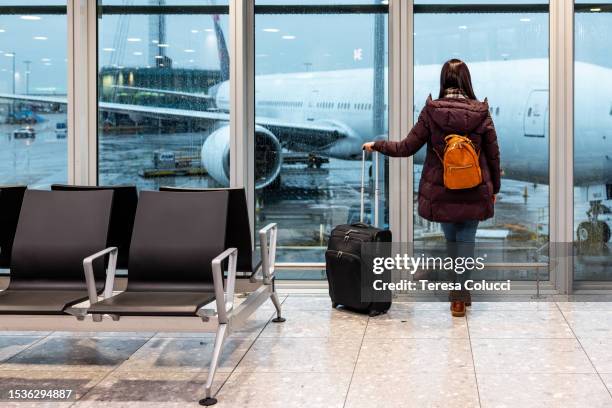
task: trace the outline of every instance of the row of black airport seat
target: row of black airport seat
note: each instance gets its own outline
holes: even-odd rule
[[[107,245],[118,247],[117,269],[128,269],[129,250],[138,200],[138,189],[132,185],[108,186],[82,186],[59,184],[51,184],[51,191],[77,191],[110,190],[114,191]],[[258,253],[252,251],[252,245],[245,192],[243,188],[221,188],[205,189],[170,187],[160,187],[159,191],[186,192],[225,191],[229,192],[229,214],[226,235],[226,247],[237,247],[239,253],[237,269],[240,277],[253,273],[261,266],[261,258]],[[22,202],[27,186],[0,186],[0,268],[9,268],[13,243]]]
[[[185,189],[165,188],[158,192],[144,191],[138,194],[134,186],[96,187],[53,185],[51,191],[29,190],[22,186],[0,187],[0,225],[1,267],[10,269],[8,288],[0,292],[0,330],[8,330],[12,327],[23,328],[24,320],[18,318],[25,315],[72,318],[76,321],[111,323],[99,326],[104,330],[117,327],[115,323],[124,317],[175,317],[180,319],[179,329],[186,328],[184,318],[200,319],[208,331],[217,333],[203,405],[216,403],[210,392],[224,340],[235,325],[243,323],[249,315],[269,297],[273,301],[277,314],[275,322],[283,321],[278,298],[274,289],[273,265],[275,252],[276,226],[272,225],[260,231],[262,253],[258,262],[254,263],[245,189]],[[234,307],[234,295],[238,268],[257,287],[238,308]],[[116,292],[115,273],[117,267],[128,269],[126,290]],[[34,326],[32,330],[43,330],[50,326]],[[158,329],[171,330],[172,323]],[[203,310],[206,305],[214,305],[215,309]],[[11,324],[7,316],[18,317]],[[157,331],[159,320],[154,320],[153,326]],[[65,328],[58,322],[58,330]]]

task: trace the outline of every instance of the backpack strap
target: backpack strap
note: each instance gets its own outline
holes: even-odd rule
[[[438,152],[435,147],[436,146],[432,146],[432,149],[439,159],[441,161],[442,165],[444,165],[444,161],[442,157]]]

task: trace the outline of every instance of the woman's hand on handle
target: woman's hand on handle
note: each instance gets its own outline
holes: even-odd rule
[[[375,151],[374,148],[374,143],[376,142],[367,142],[362,145],[362,149],[368,151],[366,152],[371,152]]]

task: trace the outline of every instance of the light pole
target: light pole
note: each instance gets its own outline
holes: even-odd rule
[[[11,53],[6,53],[5,56],[8,56],[12,58],[12,94],[15,95],[16,91],[16,63],[15,65],[16,56],[15,52],[9,52]],[[10,113],[14,115],[15,109],[15,100],[12,100],[10,107]]]
[[[26,65],[25,76],[25,83],[26,81],[25,90],[25,94],[28,95],[29,93],[29,86],[30,68],[30,64],[33,62],[29,60],[25,60],[22,62]]]
[[[15,78],[16,72],[16,66],[15,59],[16,61],[16,56],[15,52],[11,52],[10,55],[12,58],[12,93],[15,94],[16,92],[16,76]]]

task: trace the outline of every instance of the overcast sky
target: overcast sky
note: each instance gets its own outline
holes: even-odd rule
[[[374,39],[375,16],[366,14],[344,15],[260,15],[256,16],[256,70],[258,74],[312,70],[327,70],[372,67],[375,46],[387,47],[386,38]],[[543,13],[515,14],[423,14],[415,16],[415,64],[439,64],[452,56],[474,61],[496,59],[543,58],[548,56],[548,15]],[[209,69],[219,69],[216,42],[211,15],[169,15],[165,17],[165,47],[160,47],[152,42],[160,40],[151,29],[157,18],[143,15],[105,15],[99,21],[99,61],[102,66],[113,64],[128,67],[145,67],[154,63],[155,55],[164,53],[172,58],[175,67]],[[12,87],[12,66],[15,59],[17,93],[26,92],[26,61],[30,61],[29,88],[30,93],[66,93],[66,16],[45,15],[36,20],[23,18],[19,15],[0,15],[0,92],[10,92]],[[579,13],[576,18],[576,59],[612,67],[612,56],[607,48],[612,34],[612,13]],[[305,4],[305,0],[260,0],[255,4]],[[371,0],[347,0],[343,1],[317,1],[317,3],[374,4]],[[28,5],[66,4],[55,0],[29,0]],[[167,4],[202,4],[202,0],[166,0]],[[485,3],[544,3],[540,1],[504,1],[486,0]],[[227,41],[228,19],[225,14],[220,20]],[[0,5],[25,4],[21,1],[1,0]],[[422,0],[417,3],[448,3],[452,1]],[[104,4],[124,4],[123,0],[105,0]],[[136,0],[132,4],[149,5],[151,0]]]

